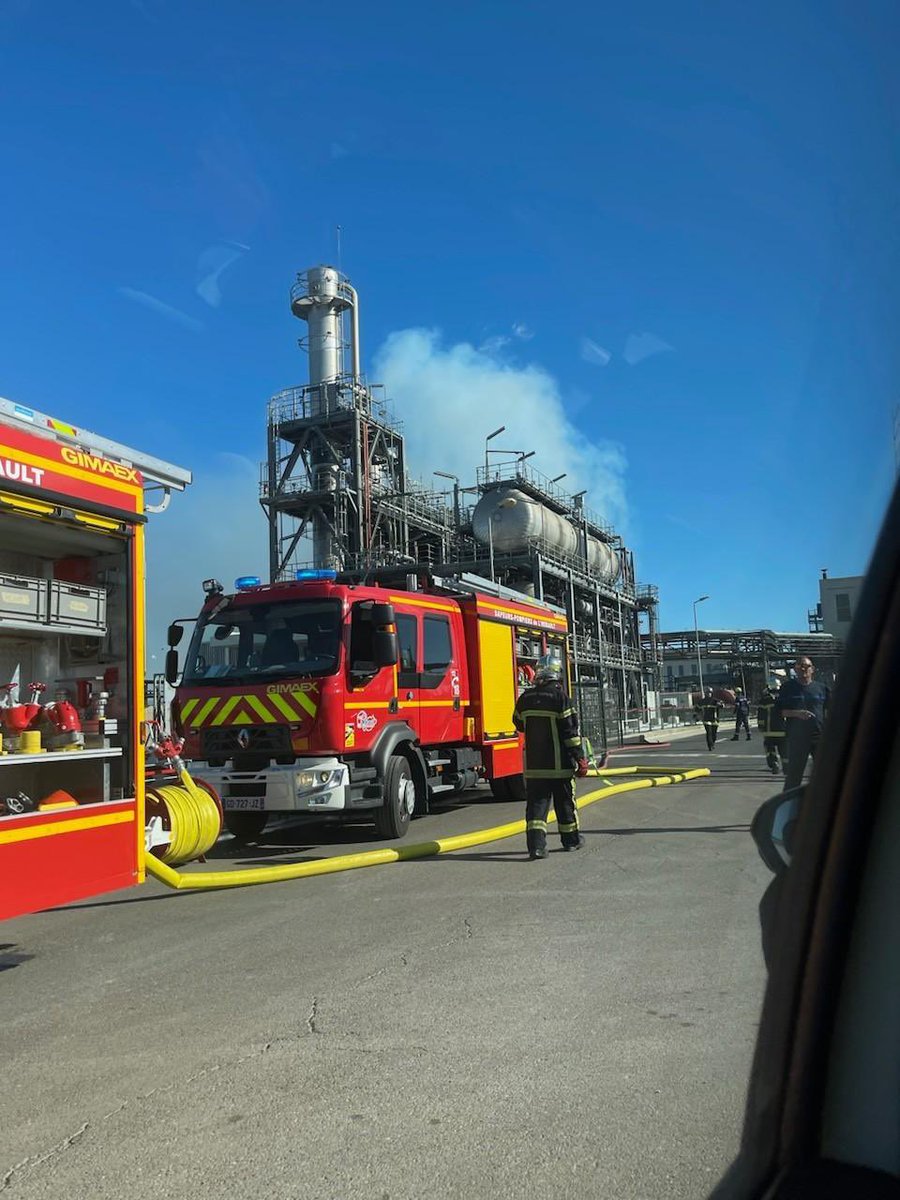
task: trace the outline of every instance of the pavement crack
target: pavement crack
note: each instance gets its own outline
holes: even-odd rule
[[[309,1013],[306,1020],[306,1024],[309,1034],[316,1034],[320,1031],[317,1028],[318,1003],[319,1005],[318,997],[313,997]]]
[[[6,1190],[14,1181],[16,1175],[42,1165],[64,1152],[81,1139],[89,1127],[90,1122],[84,1122],[75,1132],[69,1135],[43,1153],[27,1157],[7,1170],[0,1181],[0,1191]]]
[[[464,918],[463,922],[465,931],[465,939],[471,939],[474,935],[472,926],[470,921],[468,918]]]

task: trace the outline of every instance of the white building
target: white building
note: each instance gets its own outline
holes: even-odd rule
[[[829,578],[824,568],[819,582],[820,600],[816,609],[809,614],[811,631],[827,633],[845,642],[855,615],[859,596],[865,576],[841,577]]]

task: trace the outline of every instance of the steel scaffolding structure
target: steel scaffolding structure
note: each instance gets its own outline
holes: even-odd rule
[[[676,662],[685,664],[690,668],[678,681],[683,687],[693,689],[699,685],[699,678],[694,671],[698,657],[705,663],[721,663],[733,683],[740,685],[752,695],[757,695],[775,671],[786,671],[800,655],[809,657],[816,669],[817,678],[830,685],[834,680],[843,651],[843,643],[828,633],[782,632],[767,629],[745,630],[700,630],[688,629],[657,634],[657,648],[651,651],[649,634],[642,638],[646,652],[661,655],[662,664]]]

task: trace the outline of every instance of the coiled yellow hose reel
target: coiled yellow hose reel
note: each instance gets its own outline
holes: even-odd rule
[[[180,864],[202,858],[214,845],[221,833],[223,821],[221,803],[215,791],[202,780],[194,781],[186,769],[181,769],[177,782],[148,785],[145,801],[147,828],[155,831],[152,839],[148,839],[147,851],[167,864]]]

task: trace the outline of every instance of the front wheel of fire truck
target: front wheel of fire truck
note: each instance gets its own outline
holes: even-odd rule
[[[236,841],[244,843],[255,841],[263,831],[267,823],[269,814],[265,812],[253,811],[233,811],[225,810],[223,816],[223,822],[228,832],[232,834]]]
[[[416,799],[416,791],[410,762],[405,756],[395,754],[389,758],[385,775],[384,792],[384,800],[381,808],[375,811],[374,818],[376,833],[382,838],[394,840],[404,837],[408,830]]]

